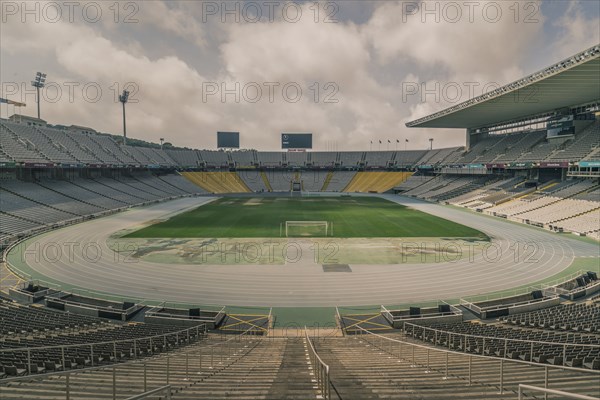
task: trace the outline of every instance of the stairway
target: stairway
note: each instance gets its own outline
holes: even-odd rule
[[[260,174],[264,184],[268,191],[268,192],[272,192],[273,190],[271,185],[265,172],[261,170]]]
[[[112,366],[71,373],[69,377],[69,394],[71,399],[113,399],[113,378],[118,399],[127,398],[168,384],[172,386],[173,399],[268,399],[272,400],[289,399],[315,399],[316,395],[311,379],[309,367],[304,358],[304,347],[301,339],[280,339],[246,336],[242,340],[232,335],[210,335],[205,340],[167,353],[161,353],[147,359],[114,366],[114,376]],[[54,400],[65,399],[66,380],[64,375],[54,376],[39,376],[30,380],[0,384],[0,398],[16,400]]]
[[[499,361],[488,358],[474,357],[470,358],[464,354],[435,351],[426,344],[418,347],[405,344],[401,348],[399,342],[394,342],[369,335],[368,339],[361,335],[354,335],[343,338],[327,338],[314,341],[317,353],[330,368],[330,378],[333,386],[332,393],[337,392],[342,400],[383,399],[488,400],[497,399],[515,399],[519,383],[544,386],[544,368],[533,368],[524,364],[504,362],[500,375],[501,365]],[[590,381],[591,377],[569,371],[555,371],[550,372],[551,378],[549,388],[578,392],[583,394],[592,392],[597,385]]]
[[[464,378],[451,375],[446,376],[442,360],[431,354],[431,368],[410,363],[410,352],[407,355],[409,360],[396,358],[384,350],[370,344],[355,336],[340,340],[327,340],[320,343],[317,350],[326,363],[330,363],[332,382],[343,400],[358,399],[422,399],[450,400],[473,399],[515,399],[515,392],[506,392],[501,394],[497,385],[469,384]],[[485,372],[493,375],[494,371],[492,365],[485,367]],[[484,372],[484,368],[481,364],[479,372]]]
[[[333,171],[330,171],[328,172],[323,185],[321,189],[322,192],[326,191],[333,176]]]

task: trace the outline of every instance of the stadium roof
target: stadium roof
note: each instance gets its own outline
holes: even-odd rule
[[[531,75],[487,93],[428,116],[407,123],[406,127],[457,128],[476,128],[500,124],[522,118],[577,105],[581,105],[598,100],[600,96],[600,45],[597,45]]]

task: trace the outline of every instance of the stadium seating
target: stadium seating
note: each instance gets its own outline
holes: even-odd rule
[[[325,181],[323,185],[322,191],[335,192],[340,192],[345,189],[357,173],[353,171],[335,171],[325,178]]]
[[[544,384],[545,370],[509,360],[527,360],[544,365],[566,365],[576,369],[560,371],[560,379],[551,371],[551,383],[575,393],[590,394],[597,390],[598,382],[580,371],[600,369],[598,346],[583,350],[568,343],[597,344],[600,339],[588,333],[597,329],[599,306],[592,304],[568,305],[505,318],[502,325],[464,323],[438,324],[428,328],[405,326],[404,332],[380,336],[362,333],[345,337],[296,338],[288,337],[272,338],[243,334],[239,336],[212,334],[205,335],[200,328],[180,333],[180,327],[135,323],[124,324],[100,319],[0,301],[0,351],[0,392],[4,398],[19,399],[41,398],[48,399],[63,398],[67,387],[71,396],[77,398],[84,395],[105,398],[134,396],[169,383],[176,398],[189,399],[209,397],[213,399],[237,397],[270,399],[293,398],[307,399],[317,397],[314,368],[308,356],[310,345],[329,367],[327,378],[332,383],[331,391],[339,398],[389,398],[484,399],[513,398],[516,385],[525,382]],[[537,341],[530,355],[530,342],[523,346],[513,339]],[[426,347],[416,347],[410,343],[411,339],[421,341]],[[501,367],[494,361],[500,357],[508,359]],[[486,356],[471,359],[469,353]],[[460,334],[477,335],[467,339]],[[447,354],[434,348],[452,351]]]
[[[283,153],[283,154],[285,158],[285,162],[288,166],[293,167],[302,167],[306,166],[307,162],[308,153],[304,152],[290,152],[286,153]]]
[[[260,398],[272,400],[286,398],[308,399],[316,397],[312,382],[314,375],[306,362],[305,345],[302,341],[282,339],[270,340],[249,336],[225,338],[221,335],[209,335],[198,342],[178,349],[174,348],[160,356],[145,358],[143,362],[131,362],[111,368],[100,368],[79,372],[75,370],[69,374],[69,392],[74,397],[84,393],[94,393],[94,398],[113,398],[113,392],[120,398],[126,398],[169,384],[175,398],[186,399],[208,398],[213,399],[240,398],[256,399]],[[0,387],[1,392],[12,399],[25,399],[33,393],[46,395],[48,399],[63,398],[66,385],[64,378],[38,376],[33,379],[21,378],[21,382],[13,383]]]
[[[13,180],[4,183],[3,189],[11,192],[26,199],[31,200],[37,203],[46,205],[66,213],[77,215],[89,215],[98,213],[104,211],[104,208],[79,200],[73,198],[69,195],[62,194],[56,191],[34,183]]]
[[[429,191],[421,195],[421,198],[429,200],[443,201],[450,198],[466,193],[469,193],[477,188],[486,185],[488,182],[496,180],[494,178],[483,176],[471,176],[467,177],[448,178],[447,183],[443,186]]]
[[[476,163],[480,159],[488,152],[495,154],[499,154],[497,152],[501,148],[501,144],[503,140],[505,140],[507,136],[503,135],[492,135],[472,145],[468,152],[465,153],[462,157],[458,158],[457,163],[462,164]],[[499,148],[494,149],[496,145]]]
[[[84,204],[87,203],[95,206],[103,210],[114,209],[124,205],[124,204],[108,197],[100,195],[75,184],[73,182],[80,182],[81,186],[85,184],[82,179],[78,179],[73,181],[55,180],[45,179],[37,182],[37,184],[43,188],[57,192],[61,194],[72,198]]]
[[[278,167],[282,166],[283,162],[283,153],[279,152],[258,152],[257,156],[259,164],[264,167]]]
[[[195,185],[181,175],[166,174],[157,176],[156,178],[186,193],[193,194],[204,194],[208,192],[203,189]]]
[[[0,124],[0,149],[2,149],[2,153],[12,160],[19,161],[25,163],[49,163],[50,161],[41,153],[37,149],[34,143],[26,139],[21,138],[4,123]]]
[[[35,128],[31,128],[24,125],[6,123],[5,126],[9,130],[15,133],[19,138],[19,139],[27,144],[31,144],[35,150],[36,150],[47,159],[57,163],[73,163],[78,161],[75,158],[50,141],[46,135],[41,131]]]
[[[400,151],[396,153],[394,160],[394,165],[398,167],[411,168],[414,166],[422,164],[420,161],[430,151],[424,150],[409,150],[405,151]],[[455,151],[455,148],[450,149]],[[443,156],[446,153],[442,153]]]
[[[257,165],[269,168],[312,166],[322,168],[342,167],[347,168],[386,168],[390,166],[411,168],[420,165],[436,166],[477,163],[502,163],[518,161],[577,161],[583,159],[593,159],[594,155],[600,155],[599,122],[595,122],[589,127],[565,143],[546,140],[544,131],[523,132],[510,134],[492,135],[476,143],[466,152],[459,147],[430,150],[351,152],[258,152],[250,149],[232,152],[168,148],[164,150],[150,145],[144,147],[133,145],[123,146],[118,139],[111,135],[95,133],[76,128],[69,129],[46,126],[30,126],[3,120],[0,124],[0,160],[28,163],[52,163],[57,164],[154,166],[188,168],[220,168],[234,165],[240,168],[253,168]]]
[[[92,328],[96,329],[103,327],[112,328],[113,326],[107,321],[91,317],[76,315],[69,313],[56,312],[46,308],[20,305],[12,302],[0,300],[0,337],[7,339],[23,336],[40,336],[47,335],[51,333],[71,333]]]
[[[549,222],[547,223],[553,228],[559,228],[569,232],[574,232],[580,234],[584,234],[587,236],[597,237],[600,230],[600,211],[599,203],[592,203],[593,210],[588,212],[582,213],[581,214],[557,221]],[[568,210],[569,215],[572,214],[571,210]],[[565,211],[561,210],[564,216]],[[552,217],[546,219],[554,219]]]
[[[201,161],[199,157],[197,152],[193,150],[184,150],[166,149],[164,152],[180,166],[186,168],[194,168],[198,167]]]
[[[271,191],[270,185],[266,176],[265,172],[254,170],[241,170],[237,172],[239,176],[250,190],[253,192],[267,192]]]
[[[440,175],[441,176],[421,178],[414,176],[395,190],[403,194],[438,201],[446,201],[451,204],[487,213],[493,215],[554,230],[572,232],[597,238],[600,228],[599,213],[600,207],[600,188],[594,179],[573,179],[561,182],[552,181],[539,188],[529,188],[524,185],[524,178],[518,177],[502,180],[486,179],[470,177],[465,178]]]
[[[48,127],[36,127],[40,132],[44,133],[47,138],[57,147],[58,147],[64,152],[69,154],[80,163],[85,164],[98,164],[100,161],[90,150],[83,147],[75,141],[73,136],[65,131]]]
[[[399,185],[394,188],[397,192],[403,193],[416,188],[429,181],[435,178],[434,176],[430,176],[422,175],[417,173],[409,177]]]
[[[317,167],[333,167],[337,164],[338,153],[334,152],[314,152],[310,153],[311,161],[312,166]]]
[[[238,168],[246,168],[255,166],[257,162],[256,157],[256,152],[253,150],[246,151],[239,151],[231,152],[231,158],[232,160]]]
[[[446,160],[451,163],[455,161],[458,156],[463,152],[463,148],[458,147],[454,148],[446,148],[427,151],[425,155],[416,162],[415,165],[426,165],[435,166],[439,164],[444,164]],[[401,165],[403,165],[404,152],[398,152],[396,162]]]
[[[0,188],[0,208],[3,212],[15,217],[28,221],[37,223],[37,225],[52,224],[77,218],[77,215],[72,213],[55,208],[19,195],[13,192],[7,190],[5,185],[9,185],[13,188],[19,185],[16,183],[10,184],[10,182],[4,182],[1,190]]]
[[[339,155],[339,162],[340,166],[347,168],[354,168],[358,167],[363,160],[364,156],[364,152],[341,152]]]
[[[3,212],[0,215],[0,243],[3,243],[9,240],[9,238],[18,236],[24,234],[28,233],[35,229],[44,226],[39,222],[33,220],[29,220],[10,214]]]
[[[545,138],[547,132],[541,131],[535,132],[527,132],[519,135],[516,140],[511,143],[507,143],[507,146],[501,154],[491,161],[498,163],[502,163],[513,162],[538,144],[542,140]]]
[[[315,170],[317,171],[302,171],[300,174],[300,178],[303,191],[316,192],[321,191],[324,185],[325,180],[327,177],[327,172],[323,171]]]
[[[539,310],[507,317],[503,317],[499,320],[506,324],[531,328],[547,330],[568,331],[593,333],[600,331],[600,304],[591,304],[579,303],[577,304],[566,304],[551,308]]]
[[[491,195],[497,195],[499,191],[505,193],[504,190],[512,188],[516,185],[523,181],[523,178],[518,177],[492,182],[478,189],[472,190],[464,194],[453,197],[448,200],[450,204],[473,208],[474,205],[481,206],[489,199]]]
[[[292,190],[292,183],[296,178],[296,173],[289,171],[274,171],[266,171],[264,175],[267,178],[272,191],[277,192],[288,192]]]
[[[99,135],[90,135],[89,137],[91,141],[95,142],[95,145],[99,146],[107,153],[119,161],[117,163],[124,164],[131,164],[146,165],[154,163],[146,157],[145,157],[143,153],[139,151],[137,147],[131,146],[121,146],[116,144],[113,139],[107,136],[97,134]]]
[[[199,156],[206,166],[211,167],[220,167],[229,166],[230,161],[227,153],[223,151],[213,151],[203,150],[198,152]]]
[[[208,192],[213,193],[236,193],[251,192],[251,191],[241,178],[234,172],[184,172],[182,175]]]
[[[574,364],[579,367],[594,369],[600,369],[600,337],[594,334],[525,329],[500,325],[465,322],[449,324],[431,324],[426,327],[421,327],[411,324],[406,324],[404,330],[406,335],[420,340],[449,348],[471,353],[558,365],[565,365]],[[566,347],[562,344],[571,345]]]
[[[365,156],[364,161],[366,166],[382,168],[388,167],[390,165],[394,163],[394,159],[396,155],[396,153],[392,151],[371,151],[369,152],[365,152]]]
[[[181,176],[172,174],[156,176],[146,172],[123,176],[118,179],[106,178],[97,176],[92,179],[77,178],[66,180],[44,178],[34,182],[26,182],[14,179],[3,179],[0,191],[0,244],[4,244],[12,238],[54,225],[72,221],[76,222],[91,215],[98,215],[108,211],[139,204],[194,194],[203,194],[208,192]]]
[[[139,146],[133,145],[123,146],[118,138],[107,134],[93,133],[77,128],[59,128],[48,126],[32,126],[1,120],[0,160],[33,163],[76,164],[96,164],[193,168],[199,167],[218,168],[234,165],[240,168],[252,168],[257,165],[268,168],[313,166],[324,168],[338,167],[349,168],[365,167],[385,168],[389,166],[412,167],[419,165],[439,166],[457,164],[545,161],[577,161],[583,159],[591,159],[600,154],[599,132],[600,123],[596,122],[566,142],[546,140],[544,131],[534,131],[492,135],[477,142],[466,152],[460,147],[431,150],[379,151],[362,152],[358,151],[326,152],[258,152],[251,149],[231,152],[167,148],[163,151],[156,145]]]
[[[375,193],[382,193],[390,190],[408,178],[413,173],[405,172],[358,172],[344,189],[345,192],[359,192],[366,193],[370,192]]]
[[[71,318],[71,322],[61,322],[65,326],[79,328],[59,331],[54,330],[39,334],[35,331],[33,336],[5,336],[0,344],[0,377],[9,377],[21,375],[34,375],[39,373],[74,370],[82,368],[112,364],[171,350],[201,338],[203,330],[193,328],[181,333],[182,329],[178,327],[136,323],[123,325],[111,324],[99,320],[94,322],[82,317],[72,317],[56,316],[58,320]],[[57,325],[49,321],[49,325],[61,330],[61,324]]]
[[[568,219],[600,209],[600,204],[596,202],[574,199],[565,199],[541,208],[519,214],[517,219],[523,221],[528,221],[537,223],[542,226]]]
[[[394,341],[395,335],[382,335],[363,334],[342,338],[314,339],[317,352],[330,369],[330,378],[338,398],[435,399],[445,400],[488,399],[513,399],[519,383],[527,382],[543,386],[544,378],[544,368],[534,368],[528,365],[506,362],[501,366],[490,358],[470,357],[465,354],[428,350],[427,346],[414,347],[402,336],[397,337],[406,342]],[[559,371],[564,382],[561,388],[584,394],[594,394],[597,384],[592,376],[579,374],[568,371]],[[501,367],[503,373],[501,378],[499,372]]]
[[[549,158],[552,160],[563,161],[577,161],[584,158],[593,151],[600,147],[600,120],[591,124],[588,128],[577,134],[575,138],[572,141],[568,142],[564,149],[555,151]]]
[[[410,196],[422,198],[430,193],[438,191],[444,191],[448,184],[457,180],[461,178],[460,177],[449,175],[439,175],[422,183],[419,185],[415,185],[403,193]],[[463,181],[458,181],[461,183]]]
[[[542,190],[530,195],[505,203],[486,209],[486,213],[495,215],[499,215],[509,217],[514,217],[518,215],[523,215],[528,212],[559,202],[564,199],[586,191],[595,186],[593,180],[573,180],[563,182],[551,190],[547,191]],[[580,212],[578,207],[572,208],[566,205],[567,209],[572,210],[572,216],[576,216]],[[579,204],[577,201],[575,204]]]

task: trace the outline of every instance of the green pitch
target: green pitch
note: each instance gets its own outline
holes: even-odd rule
[[[167,221],[155,224],[131,233],[124,237],[132,238],[280,238],[280,226],[287,221],[326,221],[333,224],[333,236],[340,238],[411,237],[463,237],[486,239],[484,234],[472,228],[430,215],[380,198],[358,197],[326,197],[304,198],[281,197],[269,198],[252,198],[248,197],[232,198],[224,198],[173,217]],[[309,232],[311,228],[306,228],[306,234],[312,237],[319,236]],[[295,232],[303,231],[296,227]]]

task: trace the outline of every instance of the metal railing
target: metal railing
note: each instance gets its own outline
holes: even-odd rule
[[[339,309],[336,305],[336,313],[335,317],[337,322],[338,327],[339,327],[341,332],[343,336],[346,336],[345,328],[343,319],[339,311]]]
[[[323,399],[330,400],[331,396],[331,384],[329,374],[329,366],[323,362],[317,353],[309,336],[306,326],[304,327],[305,333],[305,338],[308,344],[310,362],[313,369],[314,379],[315,379],[317,388]]]
[[[177,354],[163,354],[150,358],[109,365],[105,365],[43,374],[35,374],[4,379],[0,380],[0,398],[2,398],[3,385],[16,382],[29,382],[51,378],[59,378],[64,377],[64,399],[71,400],[73,391],[86,390],[86,381],[81,379],[71,382],[71,376],[86,373],[81,377],[99,371],[110,371],[112,381],[105,386],[112,391],[113,400],[123,396],[118,394],[119,384],[129,390],[134,386],[139,386],[144,395],[148,390],[149,379],[156,381],[156,375],[162,376],[167,386],[172,385],[173,378],[182,382],[188,382],[192,376],[211,376],[227,368],[240,358],[245,356],[257,346],[263,338],[251,328],[243,333],[217,343],[200,347]],[[221,340],[227,335],[220,335]],[[121,376],[127,378],[118,380]],[[73,387],[77,384],[81,387]],[[135,399],[144,397],[132,397]],[[164,387],[158,389],[164,390]]]
[[[44,354],[54,351],[55,356],[50,357],[48,356],[42,357],[47,359],[51,358],[61,360],[60,368],[66,368],[66,360],[72,361],[75,358],[84,358],[81,354],[89,354],[90,369],[96,366],[94,365],[103,361],[102,357],[109,356],[115,363],[128,356],[122,354],[123,345],[130,344],[130,349],[129,356],[136,359],[145,355],[151,355],[155,353],[155,349],[162,346],[163,350],[167,350],[168,344],[173,342],[173,339],[178,346],[184,338],[188,344],[194,339],[199,340],[201,336],[205,335],[207,331],[205,325],[199,325],[174,332],[157,335],[128,339],[88,343],[81,344],[27,347],[10,348],[0,349],[0,356],[9,354],[15,356],[21,354],[25,354],[26,358],[26,374],[32,374],[38,367],[34,364],[35,354],[38,353]],[[144,355],[143,344],[146,349]],[[77,357],[72,355],[76,353]]]
[[[510,303],[504,303],[487,305],[481,306],[476,303],[472,303],[467,300],[460,299],[460,305],[478,314],[482,314],[482,311],[489,312],[500,310],[508,308],[515,308],[535,303],[542,303],[546,302],[550,300],[555,300],[558,296],[556,293],[551,295],[546,295],[543,298],[514,301]],[[507,298],[497,299],[498,300],[509,299],[512,297],[505,297]],[[489,301],[495,301],[494,299]],[[548,305],[545,307],[549,307]]]
[[[497,386],[502,394],[510,387],[515,391],[523,378],[522,374],[514,372],[520,367],[519,371],[532,375],[537,374],[536,379],[543,383],[543,388],[547,390],[551,380],[550,371],[556,371],[556,379],[564,386],[567,372],[575,380],[584,377],[591,382],[595,382],[594,390],[600,390],[600,371],[538,363],[514,359],[508,359],[463,352],[414,343],[377,334],[358,326],[358,333],[356,337],[365,341],[394,357],[410,362],[414,366],[425,367],[428,372],[434,370],[444,374],[444,380],[452,377],[466,380],[469,386],[475,383]],[[506,374],[507,365],[514,368],[510,374]],[[497,373],[488,371],[498,368]],[[509,382],[510,377],[515,381]]]
[[[274,316],[272,312],[272,306],[269,310],[269,313],[267,317],[267,327],[266,336],[272,336],[272,331],[274,327]]]
[[[447,346],[450,350],[457,337],[459,340],[459,346],[463,352],[468,353],[467,346],[469,339],[474,346],[480,348],[482,355],[486,348],[486,343],[488,346],[495,344],[501,355],[491,357],[510,359],[509,352],[516,345],[527,345],[529,353],[529,361],[533,362],[533,356],[537,348],[552,346],[561,353],[558,355],[562,358],[561,365],[566,366],[566,359],[570,349],[589,350],[596,349],[600,349],[600,345],[594,344],[576,344],[572,343],[539,341],[523,339],[516,339],[459,333],[431,328],[406,322],[404,325],[404,332],[416,339],[426,342],[426,332],[434,333],[430,337],[435,345],[439,346],[438,339],[446,338]],[[420,331],[422,335],[420,339],[418,336]]]
[[[544,393],[546,399],[548,394],[558,395],[564,398],[570,399],[581,400],[600,400],[600,398],[577,394],[563,391],[548,389],[536,386],[527,385],[519,384],[518,391],[518,400],[522,400],[524,395],[524,390]]]
[[[171,385],[166,385],[143,393],[139,395],[133,396],[126,399],[127,400],[141,400],[154,395],[165,393],[166,397],[165,396],[166,400],[171,400],[172,391],[171,390]]]
[[[461,298],[461,305],[463,300],[466,303],[477,303],[486,301],[506,299],[517,296],[531,293],[534,290],[543,290],[553,286],[558,286],[574,279],[586,273],[586,271],[579,269],[578,271],[538,284],[530,285],[523,288],[517,288],[510,291],[505,291],[498,293],[493,293],[469,296]]]
[[[389,321],[393,322],[394,318],[393,314],[383,305],[379,306],[381,307],[380,313]]]
[[[463,314],[462,310],[455,306],[442,300],[437,302],[437,306],[442,305],[448,305],[451,311],[445,312],[435,311],[435,307],[423,307],[420,311],[427,310],[431,310],[431,313],[423,313],[419,315],[419,319],[435,318],[442,317],[453,316],[457,315],[459,316]],[[415,316],[411,315],[395,315],[392,313],[400,311],[398,310],[391,310],[387,309],[384,305],[380,305],[380,312],[384,318],[391,322],[410,319],[414,319]]]

